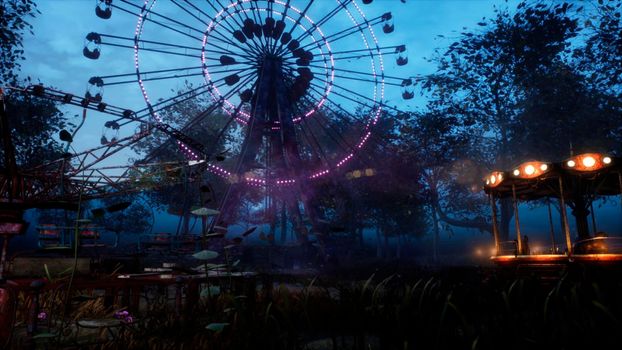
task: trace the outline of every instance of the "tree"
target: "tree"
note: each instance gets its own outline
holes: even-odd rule
[[[35,97],[15,93],[6,97],[6,110],[9,121],[10,133],[14,147],[17,166],[21,168],[28,168],[42,163],[60,158],[63,152],[62,145],[55,139],[59,131],[74,125],[67,121],[63,112],[58,109],[55,102]],[[4,166],[4,147],[0,152],[0,166]]]
[[[602,91],[609,91],[616,97],[619,104],[622,99],[622,25],[621,21],[622,13],[622,3],[607,2],[599,0],[593,12],[585,12],[584,19],[585,31],[588,35],[584,46],[578,48],[573,52],[578,64],[578,69],[585,73],[589,81]]]
[[[480,216],[487,204],[479,194],[479,186],[473,187],[483,175],[482,170],[475,165],[479,156],[479,147],[473,147],[474,140],[478,140],[478,130],[467,125],[451,113],[435,111],[424,113],[411,113],[400,128],[400,143],[402,147],[400,155],[416,168],[420,169],[420,175],[417,179],[420,186],[420,197],[431,218],[433,233],[433,260],[437,262],[440,221],[453,225],[486,231],[490,231],[490,224]]]
[[[446,50],[438,50],[432,60],[438,67],[437,72],[421,79],[419,83],[423,92],[431,98],[427,108],[430,113],[440,113],[457,118],[464,127],[480,132],[470,134],[473,140],[466,155],[472,158],[479,169],[507,169],[526,159],[555,160],[565,157],[571,143],[577,150],[588,146],[608,149],[619,140],[612,131],[620,127],[618,111],[605,102],[613,97],[605,91],[595,89],[588,84],[582,71],[576,68],[570,54],[573,40],[581,30],[571,4],[564,3],[548,5],[542,2],[533,3],[521,2],[513,15],[508,9],[495,9],[495,17],[478,23],[478,30],[465,31]],[[501,200],[500,217],[501,239],[507,239],[512,212],[511,201]],[[472,220],[454,220],[449,206],[435,204],[443,221],[459,226],[470,227],[477,223]],[[455,190],[462,191],[474,184],[462,184],[456,188],[455,183],[439,194],[453,198],[459,198]],[[473,215],[481,219],[479,225],[488,223],[483,212]]]
[[[101,200],[102,207],[90,209],[94,224],[101,226],[104,230],[115,233],[115,238],[114,247],[118,246],[120,242],[120,232],[127,232],[138,236],[148,230],[153,225],[153,215],[152,210],[146,206],[141,197],[143,194],[137,193],[105,198]]]
[[[173,184],[154,187],[150,194],[152,201],[160,207],[168,207],[169,213],[180,215],[183,220],[183,233],[188,233],[190,217],[190,208],[194,205],[201,205],[218,206],[227,186],[226,180],[220,178],[207,172],[204,166],[179,166],[187,163],[187,159],[180,150],[175,140],[161,132],[155,131],[151,136],[136,143],[132,148],[141,155],[140,162],[153,163],[162,163],[163,175],[162,183],[168,182]],[[189,92],[193,90],[193,86],[186,82],[185,86],[172,92],[180,96],[184,96],[185,100],[174,104],[159,113],[164,122],[175,127],[201,143],[210,154],[223,154],[228,148],[239,146],[239,140],[235,138],[239,133],[238,127],[234,121],[221,136],[220,131],[226,126],[230,116],[217,113],[219,109],[210,113],[205,113],[213,103],[209,97],[204,94],[188,96]],[[212,193],[204,199],[200,198],[200,193],[204,193],[206,189],[217,193]],[[227,157],[223,162],[230,165],[237,160]],[[177,164],[165,164],[168,162],[177,162]]]
[[[20,61],[24,60],[23,39],[23,34],[24,30],[28,30],[33,35],[32,26],[28,21],[28,17],[33,18],[35,15],[40,13],[36,8],[36,4],[31,0],[7,0],[0,2],[0,80],[4,82],[3,84],[12,84],[16,82],[20,68]]]
[[[66,127],[71,126],[54,102],[28,96],[23,96],[18,93],[10,94],[5,90],[5,97],[7,120],[2,122],[1,127],[7,127],[8,132],[2,135],[10,135],[15,149],[16,166],[24,168],[47,161],[59,158],[63,152],[59,143],[53,137],[57,132]],[[39,13],[34,2],[30,0],[14,1],[9,0],[0,3],[0,88],[19,84],[20,62],[24,59],[23,42],[24,31],[28,30],[33,35],[32,27],[27,20]],[[7,167],[4,157],[5,147],[0,150],[1,167]],[[25,81],[29,82],[30,78]]]

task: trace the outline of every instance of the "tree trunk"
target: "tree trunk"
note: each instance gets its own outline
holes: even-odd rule
[[[280,220],[281,232],[281,237],[280,239],[281,243],[285,243],[285,242],[287,238],[287,214],[285,201],[282,201],[281,214]]]
[[[382,250],[381,237],[379,224],[377,224],[376,227],[377,246],[376,258],[382,258]]]
[[[578,239],[581,240],[585,239],[590,238],[590,235],[588,221],[588,217],[590,213],[587,209],[587,204],[585,200],[582,196],[576,196],[574,200],[574,208],[572,211],[572,213],[575,217]]]
[[[438,245],[440,233],[439,224],[439,222],[435,206],[432,205],[431,208],[432,213],[434,230],[433,237],[433,263],[436,264],[438,263]]]
[[[500,218],[499,237],[499,241],[502,242],[509,241],[509,234],[511,221],[513,217],[513,204],[511,198],[502,198],[500,201]]]

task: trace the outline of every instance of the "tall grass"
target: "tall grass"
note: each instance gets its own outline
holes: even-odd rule
[[[309,348],[348,349],[508,349],[543,348],[553,349],[596,348],[618,341],[622,330],[622,283],[618,273],[597,271],[570,271],[557,281],[545,284],[536,277],[507,278],[494,271],[464,270],[404,276],[396,275],[384,276],[372,275],[364,281],[337,281],[329,277],[301,281],[300,286],[281,285],[269,294],[249,292],[244,295],[236,295],[224,290],[217,295],[205,296],[187,317],[177,317],[170,303],[158,302],[143,309],[134,324],[125,326],[116,340],[102,339],[91,348],[116,349],[301,349]],[[70,316],[75,319],[108,315],[97,298],[73,310]],[[45,308],[53,308],[62,301],[58,293],[49,290],[42,299]],[[29,302],[22,299],[22,309]]]

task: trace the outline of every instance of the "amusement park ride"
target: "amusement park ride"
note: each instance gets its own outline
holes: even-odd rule
[[[323,217],[315,211],[310,183],[319,178],[333,177],[346,171],[347,166],[374,137],[374,127],[384,115],[399,110],[386,104],[385,86],[400,87],[403,100],[414,97],[412,80],[385,74],[386,56],[393,56],[393,66],[405,66],[408,61],[405,45],[381,46],[377,32],[388,34],[394,31],[393,17],[389,12],[370,18],[366,17],[361,4],[354,0],[319,1],[275,0],[208,1],[199,5],[193,1],[179,0],[164,3],[148,0],[139,5],[133,1],[98,0],[94,13],[104,21],[116,16],[135,16],[135,28],[126,36],[93,32],[86,34],[83,55],[93,61],[124,54],[133,61],[131,71],[90,77],[84,98],[36,84],[25,88],[5,87],[5,93],[22,93],[84,108],[83,123],[88,110],[101,112],[104,127],[115,134],[114,138],[102,137],[101,145],[84,151],[67,152],[80,126],[71,133],[64,129],[59,136],[67,145],[63,158],[28,169],[21,169],[16,165],[10,131],[11,116],[2,108],[1,125],[6,167],[0,177],[0,233],[6,237],[23,233],[27,226],[22,213],[29,208],[75,208],[79,201],[106,197],[141,190],[137,184],[141,178],[162,179],[162,163],[153,163],[154,154],[147,155],[143,160],[130,165],[102,166],[103,160],[115,158],[121,151],[152,135],[155,130],[173,139],[183,157],[170,160],[166,165],[176,167],[192,166],[224,178],[230,184],[219,205],[220,213],[233,212],[247,186],[261,188],[267,199],[266,211],[275,217],[277,199],[285,204],[301,241],[306,239],[305,216],[313,226]],[[103,97],[105,88],[132,84],[139,88],[145,103],[145,108],[135,111],[105,103]],[[207,97],[210,102],[197,115],[187,116],[185,124],[169,125],[162,117],[166,110],[198,97]],[[193,138],[188,131],[199,122],[215,115],[225,121],[216,139]],[[228,154],[217,153],[214,147],[228,134],[238,135],[238,143],[227,144]],[[180,94],[173,93],[170,87],[182,83],[193,88]],[[120,129],[137,130],[123,134]],[[225,216],[212,223],[227,221]],[[372,0],[362,0],[366,6]]]
[[[495,254],[491,257],[495,263],[503,265],[579,262],[586,263],[622,263],[622,237],[609,237],[607,233],[598,231],[592,202],[599,196],[622,196],[622,159],[600,153],[585,153],[571,157],[562,162],[554,163],[537,161],[526,162],[509,171],[494,171],[485,178],[485,191],[489,196],[492,212],[493,233],[495,241]],[[526,237],[521,231],[518,207],[520,201],[531,201],[546,200],[548,204],[551,199],[557,200],[560,211],[564,241],[561,245],[555,241],[549,203],[549,212],[551,247],[548,251],[531,253]],[[511,198],[513,202],[515,224],[516,240],[508,242],[500,242],[497,224],[496,200],[502,198]],[[573,244],[566,206],[571,208],[576,221],[577,239]],[[592,221],[591,235],[588,220],[591,212]]]

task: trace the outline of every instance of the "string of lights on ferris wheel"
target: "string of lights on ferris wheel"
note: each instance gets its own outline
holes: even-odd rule
[[[144,121],[152,119],[157,123],[163,123],[160,112],[176,104],[206,94],[212,101],[203,112],[194,116],[183,126],[182,133],[219,108],[229,117],[226,127],[233,121],[246,126],[252,116],[242,106],[250,104],[256,89],[258,63],[256,58],[271,55],[278,56],[282,61],[284,71],[295,77],[292,85],[296,114],[292,118],[308,147],[320,155],[325,165],[303,177],[309,179],[321,177],[345,165],[365,145],[372,135],[372,130],[382,114],[383,109],[398,110],[385,104],[385,85],[401,87],[404,91],[406,79],[384,74],[384,55],[395,55],[398,67],[408,63],[405,45],[381,46],[372,27],[381,26],[384,33],[391,33],[394,29],[391,12],[367,20],[360,6],[353,0],[336,0],[337,5],[314,22],[308,12],[314,2],[310,1],[303,7],[295,7],[291,1],[269,1],[262,5],[252,0],[206,2],[215,13],[210,14],[190,1],[172,0],[172,4],[205,27],[199,28],[180,18],[156,10],[156,1],[147,0],[141,5],[125,0],[113,3],[109,0],[98,0],[95,14],[104,19],[111,18],[113,9],[137,17],[134,37],[89,32],[86,38],[83,54],[92,60],[100,57],[102,45],[133,50],[135,72],[98,76],[90,78],[87,93],[94,98],[101,98],[105,86],[138,84],[146,104],[145,108],[136,112],[137,119]],[[339,159],[328,159],[317,136],[306,130],[305,120],[317,115],[320,110],[339,111],[354,118],[353,108],[346,105],[369,109],[364,127],[356,144],[347,144],[341,135],[335,136],[330,123],[320,126],[326,135],[346,152]],[[147,84],[202,76],[205,83],[181,94],[152,102]],[[141,58],[144,54],[183,59],[198,59],[196,64],[186,64],[160,69],[144,69]],[[321,28],[339,13],[345,13],[351,22],[351,26],[328,33]],[[170,36],[177,35],[179,40],[152,40],[144,36],[145,23],[152,23]],[[243,180],[253,184],[292,184],[302,179],[289,177],[270,179],[257,178],[244,173]],[[180,150],[192,162],[206,161],[207,157],[191,145],[177,139]],[[211,172],[232,179],[240,176],[218,165],[206,162]],[[338,62],[348,62],[362,58],[369,58],[369,71],[350,66],[340,66]],[[342,48],[334,43],[358,36],[363,48]],[[137,121],[118,118],[121,126]],[[406,99],[413,98],[407,90],[401,96]],[[201,44],[196,46],[185,44],[184,40]],[[370,91],[361,91],[360,86],[370,87]],[[327,121],[329,117],[321,116],[321,121]],[[280,127],[272,125],[274,131]]]

